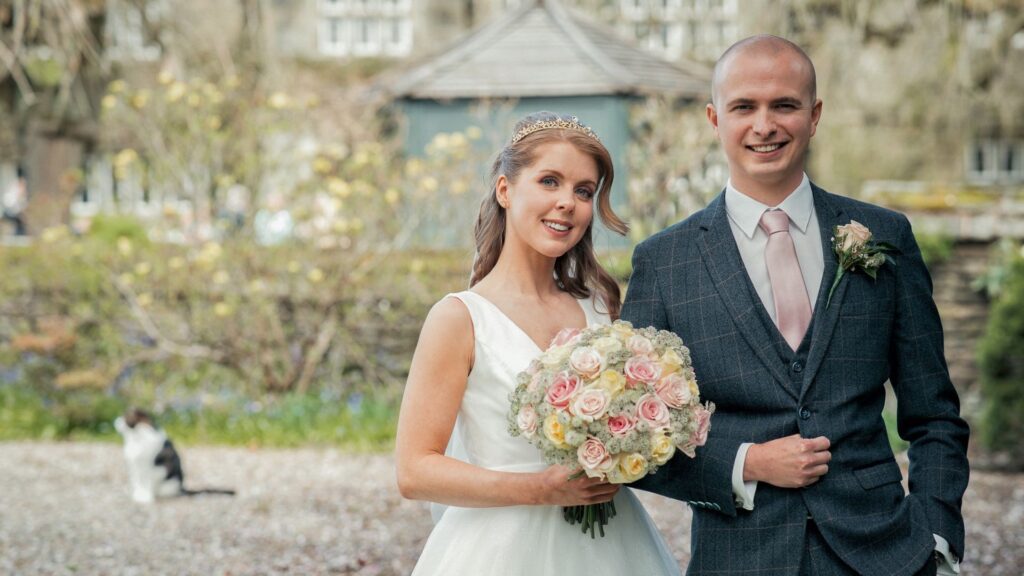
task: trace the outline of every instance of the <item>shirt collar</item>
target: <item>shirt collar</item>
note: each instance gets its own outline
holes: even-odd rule
[[[813,195],[808,177],[804,174],[801,182],[795,190],[787,196],[783,202],[777,206],[768,206],[744,194],[732,186],[731,178],[727,183],[725,193],[726,209],[729,217],[748,239],[752,239],[755,233],[763,213],[767,210],[780,209],[785,211],[793,225],[797,227],[801,232],[806,232],[814,208]]]

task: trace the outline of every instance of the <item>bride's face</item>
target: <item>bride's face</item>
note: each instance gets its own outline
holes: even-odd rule
[[[520,172],[514,183],[501,176],[496,189],[498,200],[506,206],[506,247],[516,243],[523,243],[546,257],[556,258],[566,253],[583,237],[593,218],[593,200],[597,190],[599,175],[596,161],[570,143],[561,140],[537,146],[535,161]]]

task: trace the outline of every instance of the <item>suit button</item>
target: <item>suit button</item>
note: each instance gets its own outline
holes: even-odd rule
[[[791,370],[795,373],[800,373],[802,372],[804,367],[802,363],[799,361],[794,361],[791,365]]]
[[[802,420],[806,420],[810,419],[811,415],[811,414],[810,410],[805,407],[802,407],[799,412],[799,415]]]

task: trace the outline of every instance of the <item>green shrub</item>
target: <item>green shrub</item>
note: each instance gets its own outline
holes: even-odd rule
[[[1024,442],[1020,441],[1024,433],[1024,258],[1019,251],[1011,257],[1006,267],[999,295],[992,305],[986,331],[979,345],[982,391],[984,407],[980,428],[982,442],[989,449],[1008,452],[1017,466],[1024,466]]]
[[[915,233],[915,238],[921,251],[923,260],[928,267],[936,266],[946,261],[952,256],[955,240],[950,236],[945,234],[927,233],[919,233]]]

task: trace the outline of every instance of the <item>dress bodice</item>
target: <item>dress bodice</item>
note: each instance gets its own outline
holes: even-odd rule
[[[530,362],[543,352],[533,340],[495,305],[484,297],[471,291],[450,294],[464,303],[471,316],[474,332],[474,360],[457,420],[457,434],[462,443],[465,459],[471,463],[485,468],[507,471],[536,471],[546,467],[539,450],[522,437],[512,437],[508,430],[509,395],[516,388],[516,375],[527,368]],[[589,326],[609,323],[608,315],[595,310],[593,297],[578,300]]]

